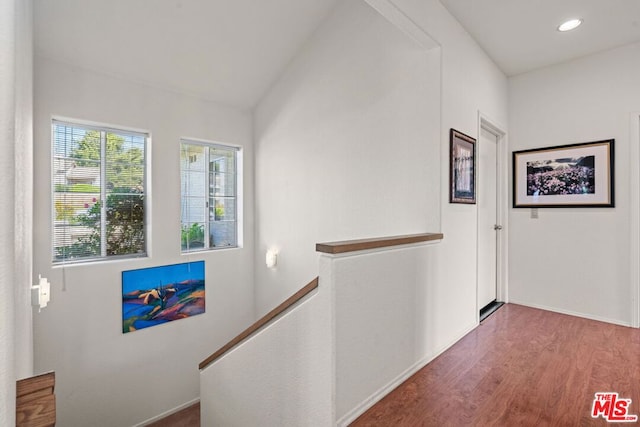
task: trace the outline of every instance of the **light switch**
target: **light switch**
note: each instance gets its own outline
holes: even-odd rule
[[[31,287],[31,293],[32,305],[38,307],[39,311],[46,306],[50,300],[50,282],[45,278],[39,275],[38,284]]]

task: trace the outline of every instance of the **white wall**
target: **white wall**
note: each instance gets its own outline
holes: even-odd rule
[[[317,289],[279,318],[201,372],[201,425],[210,427],[281,426],[331,426],[334,420],[333,389],[334,384],[333,363],[333,288],[322,283]]]
[[[630,141],[630,113],[640,111],[640,44],[634,44],[511,78],[509,84],[511,148],[517,150],[615,138],[615,208],[581,209],[540,209],[539,219],[530,219],[530,209],[512,209],[510,213],[510,300],[515,302],[627,325],[631,323],[630,228],[630,191],[638,191],[635,185],[630,187],[631,168],[638,168],[637,159],[630,158],[631,144],[638,144],[638,140]]]
[[[323,254],[320,260],[321,268],[320,284],[333,288],[335,313],[335,343],[336,417],[339,425],[346,425],[429,361],[435,355],[432,343],[432,332],[434,328],[428,314],[433,311],[438,301],[432,294],[433,271],[437,269],[434,255],[438,252],[440,244],[432,242],[370,251],[356,252],[334,256]]]
[[[15,172],[15,217],[14,221],[15,245],[15,257],[16,291],[16,327],[16,374],[19,379],[33,375],[33,329],[30,286],[33,282],[32,278],[33,256],[33,115],[33,7],[32,0],[24,0],[16,3],[17,11],[16,27],[17,31],[16,41],[16,95]]]
[[[52,302],[34,319],[35,371],[56,370],[59,425],[126,426],[136,424],[198,398],[198,363],[254,320],[253,287],[253,159],[251,118],[248,114],[183,95],[140,85],[70,66],[36,56],[35,79],[35,159],[34,272],[50,278],[52,283]],[[51,119],[53,115],[151,131],[151,169],[149,258],[75,265],[64,268],[51,266],[50,189]],[[179,137],[189,137],[241,145],[244,149],[244,221],[245,239],[243,248],[180,256],[180,202]],[[121,271],[182,262],[202,259],[206,261],[206,314],[126,334],[122,334]]]
[[[266,312],[317,274],[316,242],[420,232],[439,229],[438,187],[425,184],[439,180],[439,51],[428,52],[387,21],[363,1],[350,0],[340,3],[285,72],[279,81],[257,108],[255,115],[257,154],[256,187],[258,214],[258,235],[256,277],[257,312]],[[278,267],[269,271],[261,261],[270,246],[279,249]]]
[[[335,255],[322,254],[319,261],[319,287],[301,303],[201,371],[201,417],[203,426],[316,426],[347,425],[374,403],[433,358],[428,314],[437,300],[431,296],[431,273],[436,267],[433,255],[437,252],[439,243],[430,242]]]
[[[431,282],[431,293],[434,303],[428,313],[432,348],[440,351],[461,337],[476,324],[477,236],[477,205],[450,204],[448,200],[449,162],[449,129],[454,128],[477,139],[478,110],[506,130],[507,118],[507,78],[462,27],[437,0],[394,0],[398,6],[442,46],[442,121],[440,141],[441,145],[441,230],[445,237],[435,254],[434,278]]]
[[[0,160],[0,197],[4,204],[0,217],[0,313],[0,425],[15,425],[15,379],[31,375],[33,367],[31,310],[29,289],[31,273],[31,215],[32,133],[31,129],[32,111],[32,1],[1,0],[0,5],[0,95],[0,142],[2,153]]]
[[[476,272],[477,234],[475,205],[448,204],[448,170],[449,129],[453,128],[473,136],[478,132],[478,110],[504,127],[507,121],[507,79],[438,0],[395,0],[395,4],[405,15],[440,44],[441,48],[421,57],[427,61],[417,75],[397,73],[408,72],[405,61],[418,60],[406,39],[397,39],[392,31],[371,34],[362,41],[364,48],[355,47],[352,42],[366,34],[364,17],[344,24],[338,17],[320,29],[256,110],[257,218],[258,224],[256,280],[257,311],[265,312],[315,274],[317,255],[311,254],[315,242],[402,233],[443,231],[445,238],[435,251],[430,292],[432,305],[427,313],[431,351],[440,351],[476,325]],[[367,69],[369,43],[373,38],[376,46],[386,46],[379,63],[385,63],[384,70]],[[281,248],[280,263],[276,270],[268,271],[263,266],[264,251],[271,245]],[[379,164],[390,157],[379,154],[390,147],[400,147],[389,174],[381,176]],[[407,102],[385,96],[384,89],[391,87],[393,81]],[[432,98],[421,101],[410,97],[409,91]],[[391,213],[387,200],[399,202]],[[396,108],[390,118],[384,107]],[[439,99],[437,109],[433,111],[431,101]],[[341,38],[331,34],[339,29]]]
[[[14,161],[15,125],[15,29],[15,0],[0,0],[0,95],[0,148],[3,154],[0,159],[0,197],[7,208],[0,210],[0,292],[3,296],[0,300],[0,426],[15,426],[15,342],[14,281],[15,277],[14,260],[14,212],[12,208],[14,204]]]

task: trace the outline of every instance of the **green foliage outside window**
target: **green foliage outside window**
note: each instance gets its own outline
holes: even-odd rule
[[[96,185],[77,183],[79,184],[66,185],[60,184],[56,184],[55,188],[55,192],[60,192],[83,193],[100,193],[100,187]]]
[[[204,225],[194,223],[189,227],[185,225],[182,226],[181,235],[181,244],[183,250],[190,248],[200,248],[204,247],[205,236],[204,235]]]
[[[72,221],[75,216],[76,209],[72,204],[61,202],[63,201],[55,201],[56,220]]]
[[[106,158],[107,165],[106,170],[107,188],[114,188],[141,185],[144,174],[144,152],[138,148],[126,146],[125,140],[122,136],[112,133],[106,133]],[[70,156],[76,160],[76,165],[82,167],[95,167],[100,161],[101,140],[99,131],[87,131]]]
[[[107,255],[123,255],[143,252],[144,248],[144,196],[134,189],[124,188],[119,188],[107,196],[106,221]],[[92,252],[97,251],[99,254],[101,234],[100,225],[101,209],[100,202],[96,202],[85,214],[79,215],[77,219],[79,224],[92,228],[92,233],[88,236],[81,238],[80,241],[88,244]]]

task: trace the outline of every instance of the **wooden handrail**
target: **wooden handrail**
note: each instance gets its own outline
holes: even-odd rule
[[[208,357],[199,364],[199,369],[202,370],[245,340],[257,332],[308,294],[318,287],[319,283],[318,276],[312,281],[275,308],[261,318],[210,356]]]
[[[331,254],[335,254],[380,248],[430,241],[443,239],[443,233],[424,233],[418,234],[375,238],[333,242],[316,244],[316,251]]]

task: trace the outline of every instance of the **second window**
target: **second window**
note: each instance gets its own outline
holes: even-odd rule
[[[181,166],[181,252],[234,247],[238,247],[237,216],[237,165],[238,149],[234,147],[186,140],[181,140]]]

